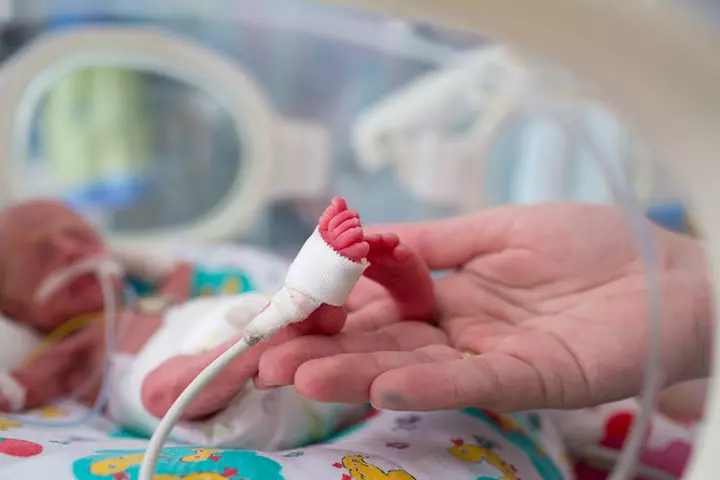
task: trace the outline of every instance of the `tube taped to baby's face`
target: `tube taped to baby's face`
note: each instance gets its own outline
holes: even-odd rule
[[[39,285],[33,296],[34,301],[39,304],[45,303],[50,297],[77,277],[85,274],[94,272],[99,279],[103,276],[113,277],[118,277],[122,276],[123,272],[122,266],[116,261],[104,255],[100,255],[83,259],[48,275]]]

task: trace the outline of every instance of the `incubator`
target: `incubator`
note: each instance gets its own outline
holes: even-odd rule
[[[314,226],[330,198],[340,194],[369,224],[438,219],[510,204],[533,205],[564,201],[622,206],[646,267],[649,341],[640,407],[621,454],[584,445],[570,451],[614,471],[610,479],[621,480],[636,472],[647,478],[712,478],[720,466],[714,451],[720,441],[717,395],[711,390],[704,424],[695,431],[661,420],[692,445],[694,454],[682,472],[663,470],[642,454],[663,374],[660,370],[662,298],[655,254],[644,218],[673,230],[703,236],[714,265],[717,261],[720,226],[714,219],[720,116],[720,9],[710,1],[686,3],[557,0],[502,2],[415,0],[382,1],[216,0],[203,2],[137,1],[8,0],[0,3],[0,208],[50,196],[75,210],[107,239],[111,258],[99,271],[132,269],[153,284],[168,275],[176,261],[196,264],[195,290],[237,294],[255,290],[271,293],[282,285],[288,266],[294,283],[328,293],[324,286],[300,278],[290,259],[299,249],[305,273],[311,246],[325,274],[340,263],[318,238]],[[146,456],[113,463],[106,477],[77,460],[67,478],[151,478],[171,425],[164,422]],[[0,318],[0,372],[16,367],[42,340],[11,318]],[[278,318],[304,319],[324,302],[295,313],[288,293],[261,316],[276,331]],[[330,305],[341,306],[364,269],[345,263],[353,281],[337,280]],[[347,479],[358,478],[366,464],[346,458],[335,467]],[[7,474],[32,476],[19,460],[7,466]],[[253,324],[250,344],[268,333]],[[160,480],[196,479],[184,471]],[[184,413],[174,406],[167,416],[174,422]],[[546,469],[537,468],[546,479],[562,478]],[[148,442],[139,440],[126,449],[145,448]],[[132,295],[144,296],[144,287],[132,286]],[[233,287],[225,292],[219,284],[230,278]],[[207,479],[234,478],[223,471]],[[5,474],[0,440],[0,479]],[[501,461],[495,468],[513,478]],[[233,354],[250,347],[237,342]],[[111,305],[129,297],[112,295]]]

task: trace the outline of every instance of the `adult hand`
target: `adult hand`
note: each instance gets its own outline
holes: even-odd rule
[[[431,269],[453,271],[435,282],[438,306],[437,331],[432,335],[427,324],[400,320],[390,299],[381,291],[366,287],[356,293],[365,306],[351,312],[346,331],[334,337],[311,336],[295,339],[265,351],[260,363],[259,384],[282,385],[294,383],[301,395],[322,401],[345,402],[371,401],[377,408],[401,410],[434,410],[481,406],[502,411],[544,408],[577,408],[628,397],[640,392],[649,332],[646,273],[623,213],[614,207],[573,204],[556,204],[530,207],[515,206],[492,209],[468,216],[433,222],[378,227],[374,230],[397,232],[401,240],[417,250]],[[668,383],[707,374],[709,296],[703,251],[697,241],[650,225],[659,270],[663,309],[663,369]]]

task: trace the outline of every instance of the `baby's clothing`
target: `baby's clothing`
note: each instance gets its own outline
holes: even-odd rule
[[[136,356],[118,355],[114,358],[113,386],[108,404],[109,415],[121,426],[140,435],[150,436],[160,421],[147,411],[141,401],[141,391],[144,379],[154,370],[168,360],[179,355],[199,354],[236,338],[244,326],[266,306],[270,297],[259,293],[248,293],[240,295],[200,298],[168,311],[161,326]],[[173,430],[172,438],[180,443],[247,449],[283,449],[322,439],[342,425],[359,420],[368,411],[366,406],[314,402],[300,397],[292,387],[272,390],[256,390],[250,381],[225,410],[204,421],[182,422]],[[232,316],[232,324],[225,317],[230,308],[244,312],[244,317]]]

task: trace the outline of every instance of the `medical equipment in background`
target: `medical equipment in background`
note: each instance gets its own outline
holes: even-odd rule
[[[340,190],[371,221],[391,221],[399,218],[416,219],[446,215],[449,211],[416,201],[388,175],[358,175],[347,140],[349,125],[359,109],[410,79],[455,55],[459,48],[482,41],[478,36],[427,29],[423,38],[402,22],[392,22],[298,0],[273,0],[253,3],[252,8],[238,8],[225,0],[212,0],[201,8],[184,4],[127,0],[99,5],[85,0],[15,1],[12,25],[37,24],[39,19],[84,15],[116,19],[93,27],[123,27],[128,17],[136,28],[165,32],[194,45],[202,45],[226,61],[241,67],[261,88],[267,103],[271,105],[280,126],[275,145],[283,159],[287,151],[293,167],[273,170],[293,182],[278,181],[275,186],[293,185],[287,194],[267,195],[266,207],[258,209],[253,229],[237,229],[234,238],[291,252],[305,238],[326,200]],[[229,197],[247,152],[243,140],[235,135],[235,123],[219,97],[157,67],[141,71],[147,84],[143,92],[150,104],[150,122],[155,138],[148,195],[121,209],[86,206],[83,212],[106,231],[135,240],[158,232],[185,231],[212,216]],[[42,158],[28,160],[26,168],[18,170],[38,192],[54,194],[61,186]],[[105,68],[117,68],[115,59],[123,52],[108,46]],[[12,61],[23,57],[26,48],[35,48],[33,41],[18,49]],[[47,74],[58,79],[56,62],[49,61]],[[77,31],[93,26],[81,23],[71,26]],[[197,195],[189,196],[178,193],[190,188]],[[36,117],[43,111],[40,103],[35,110]],[[440,44],[446,38],[463,40]],[[192,73],[203,78],[202,69]],[[23,142],[20,131],[15,141]]]
[[[611,203],[613,198],[594,162],[587,156],[601,154],[604,163],[623,175],[630,175],[641,198],[651,198],[653,187],[651,166],[638,151],[640,147],[627,129],[592,97],[590,92],[564,72],[505,46],[490,45],[458,55],[443,68],[428,73],[373,105],[360,114],[352,132],[352,141],[360,167],[367,171],[375,171],[393,164],[399,180],[418,198],[429,203],[454,207],[462,211],[473,211],[484,206],[505,203],[535,203],[564,200]]]
[[[236,65],[207,49],[165,32],[139,26],[102,25],[80,27],[46,34],[16,54],[0,71],[0,81],[4,94],[0,117],[0,151],[4,152],[1,175],[3,184],[1,203],[5,205],[18,200],[51,195],[62,197],[65,192],[63,185],[48,173],[33,169],[27,139],[31,137],[32,120],[46,93],[68,74],[89,68],[93,71],[101,67],[155,73],[179,80],[218,100],[232,117],[235,135],[241,150],[236,176],[229,191],[215,207],[198,220],[175,228],[148,229],[128,234],[113,232],[117,243],[156,245],[179,237],[200,241],[222,240],[247,231],[256,216],[271,200],[323,195],[328,185],[330,139],[324,128],[316,124],[279,117],[251,76]],[[297,162],[299,154],[313,161]],[[97,220],[102,225],[102,213]]]
[[[39,137],[42,147],[42,158],[46,160],[54,178],[61,186],[60,197],[80,210],[87,204],[113,206],[126,204],[141,194],[143,178],[150,164],[150,141],[147,121],[144,117],[141,95],[142,79],[137,73],[118,69],[91,68],[72,72],[57,81],[47,93]]]
[[[66,73],[46,92],[37,134],[33,136],[41,151],[34,159],[44,161],[61,189],[58,196],[80,211],[89,204],[109,207],[126,205],[134,201],[147,188],[149,168],[151,164],[151,142],[147,109],[143,97],[144,82],[139,72],[121,69],[89,67]],[[113,19],[97,19],[90,15],[55,16],[50,22],[51,29],[58,31],[101,21],[107,22]]]

